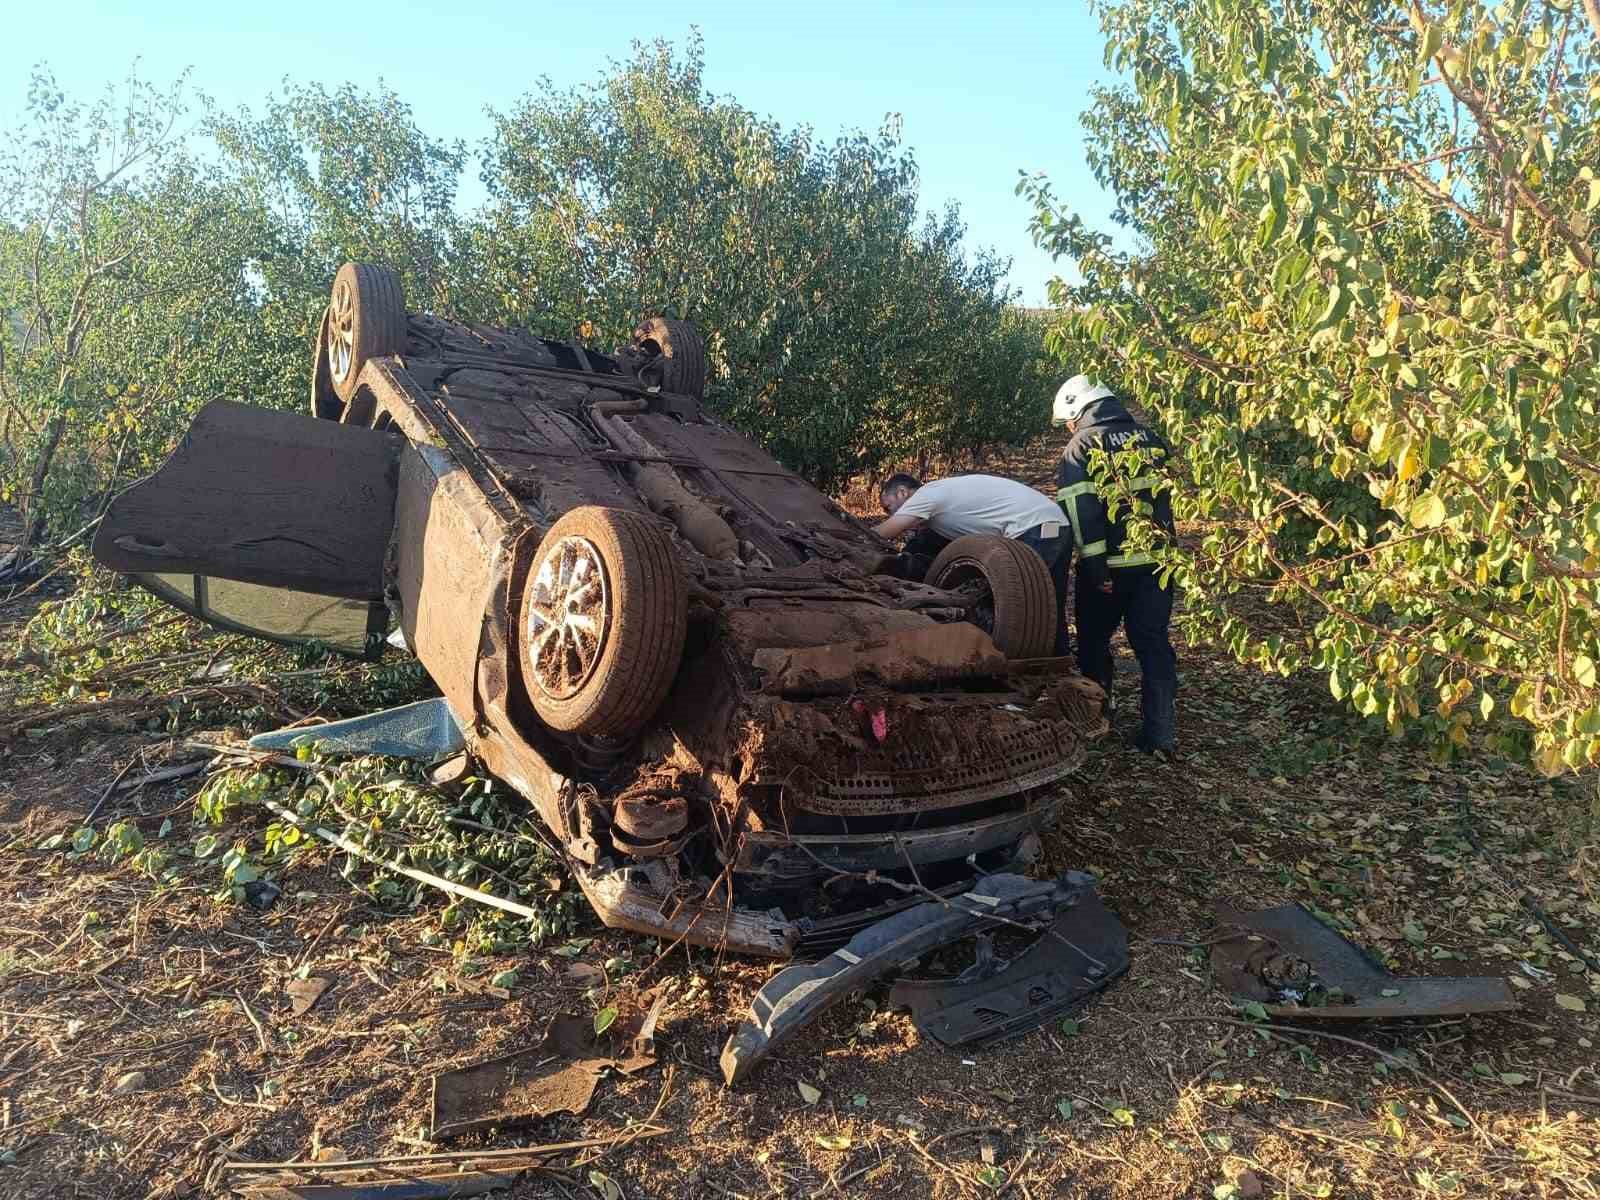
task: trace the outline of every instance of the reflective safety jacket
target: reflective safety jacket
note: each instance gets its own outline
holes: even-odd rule
[[[1057,499],[1072,525],[1081,568],[1090,583],[1099,584],[1108,579],[1110,570],[1149,565],[1155,560],[1146,552],[1123,553],[1127,509],[1119,510],[1116,520],[1110,520],[1095,479],[1122,478],[1131,468],[1119,465],[1119,451],[1137,449],[1144,452],[1144,460],[1127,484],[1137,499],[1148,499],[1153,509],[1153,519],[1172,536],[1174,531],[1169,482],[1160,464],[1152,459],[1170,457],[1170,447],[1156,432],[1138,423],[1119,400],[1105,397],[1089,406],[1064,450],[1057,472]],[[1093,450],[1104,449],[1110,461],[1093,480],[1089,464]]]

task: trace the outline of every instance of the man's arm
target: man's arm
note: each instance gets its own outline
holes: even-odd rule
[[[1110,591],[1111,581],[1107,563],[1107,536],[1109,528],[1105,507],[1085,466],[1089,448],[1075,441],[1066,449],[1057,473],[1057,500],[1065,512],[1072,527],[1080,561],[1080,569],[1091,584],[1103,591]]]
[[[892,539],[912,531],[924,524],[924,518],[901,512],[889,517],[874,527],[874,532],[885,539]]]

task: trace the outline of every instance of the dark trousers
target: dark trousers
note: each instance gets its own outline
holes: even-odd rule
[[[1139,741],[1147,748],[1171,749],[1175,743],[1176,656],[1168,635],[1173,599],[1171,587],[1161,587],[1155,566],[1111,569],[1112,589],[1108,594],[1095,587],[1080,569],[1076,597],[1076,615],[1079,643],[1078,656],[1082,672],[1102,686],[1110,698],[1114,675],[1110,641],[1119,624],[1124,626],[1130,644],[1140,664],[1142,679],[1141,703],[1143,726]]]
[[[1053,584],[1056,602],[1054,656],[1063,657],[1070,653],[1070,640],[1066,615],[1068,580],[1072,543],[1070,531],[1066,523],[1061,522],[1054,537],[1043,537],[1043,526],[1036,526],[1018,535],[1016,540],[1032,548],[1046,564]]]

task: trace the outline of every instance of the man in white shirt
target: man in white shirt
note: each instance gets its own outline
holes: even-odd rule
[[[880,502],[887,519],[875,526],[875,532],[888,539],[912,533],[905,554],[920,563],[923,572],[940,549],[951,541],[970,534],[986,534],[1015,539],[1029,545],[1047,565],[1057,594],[1056,655],[1068,654],[1068,636],[1064,614],[1071,543],[1060,506],[1029,486],[1008,478],[979,474],[957,476],[925,483],[908,474],[896,474],[885,480],[880,488]]]

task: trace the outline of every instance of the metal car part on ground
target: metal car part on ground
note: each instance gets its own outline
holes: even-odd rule
[[[1052,652],[1054,595],[1010,545],[966,544],[945,588],[877,573],[893,547],[704,408],[700,393],[713,366],[692,324],[650,316],[615,353],[405,310],[398,278],[381,267],[349,264],[339,272],[316,346],[309,417],[218,401],[203,408],[167,464],[112,502],[93,552],[178,606],[232,630],[379,654],[392,623],[432,676],[473,757],[521,794],[540,815],[602,920],[610,926],[774,957],[843,943],[865,924],[916,903],[882,879],[960,890],[983,871],[1003,870],[1072,797],[1062,784],[1106,729],[1098,689]]]
[[[922,903],[868,927],[820,961],[789,966],[772,977],[752,999],[749,1014],[728,1039],[720,1059],[727,1084],[741,1083],[766,1057],[843,998],[955,941],[1020,926],[1039,932],[1034,945],[1010,963],[982,953],[975,967],[952,980],[912,980],[896,986],[889,999],[913,1007],[919,1029],[950,1046],[1027,1032],[1110,982],[1128,968],[1126,931],[1101,903],[1090,876],[1070,871],[1056,880],[1035,880],[1013,874],[990,874],[964,893]]]
[[[509,1128],[558,1113],[583,1114],[588,1108],[602,1074],[609,1069],[628,1076],[655,1064],[654,1032],[666,998],[663,993],[647,1009],[641,1009],[597,1032],[593,1018],[561,1013],[551,1023],[544,1037],[531,1048],[437,1074],[432,1079],[428,1139],[441,1140],[492,1128]]]
[[[1383,1019],[1449,1016],[1510,1011],[1519,1007],[1505,979],[1498,977],[1397,977],[1303,907],[1293,904],[1247,913],[1220,902],[1213,907],[1220,926],[1238,931],[1236,936],[1215,943],[1210,953],[1217,984],[1241,1000],[1259,1003],[1269,1016],[1326,1019]]]

